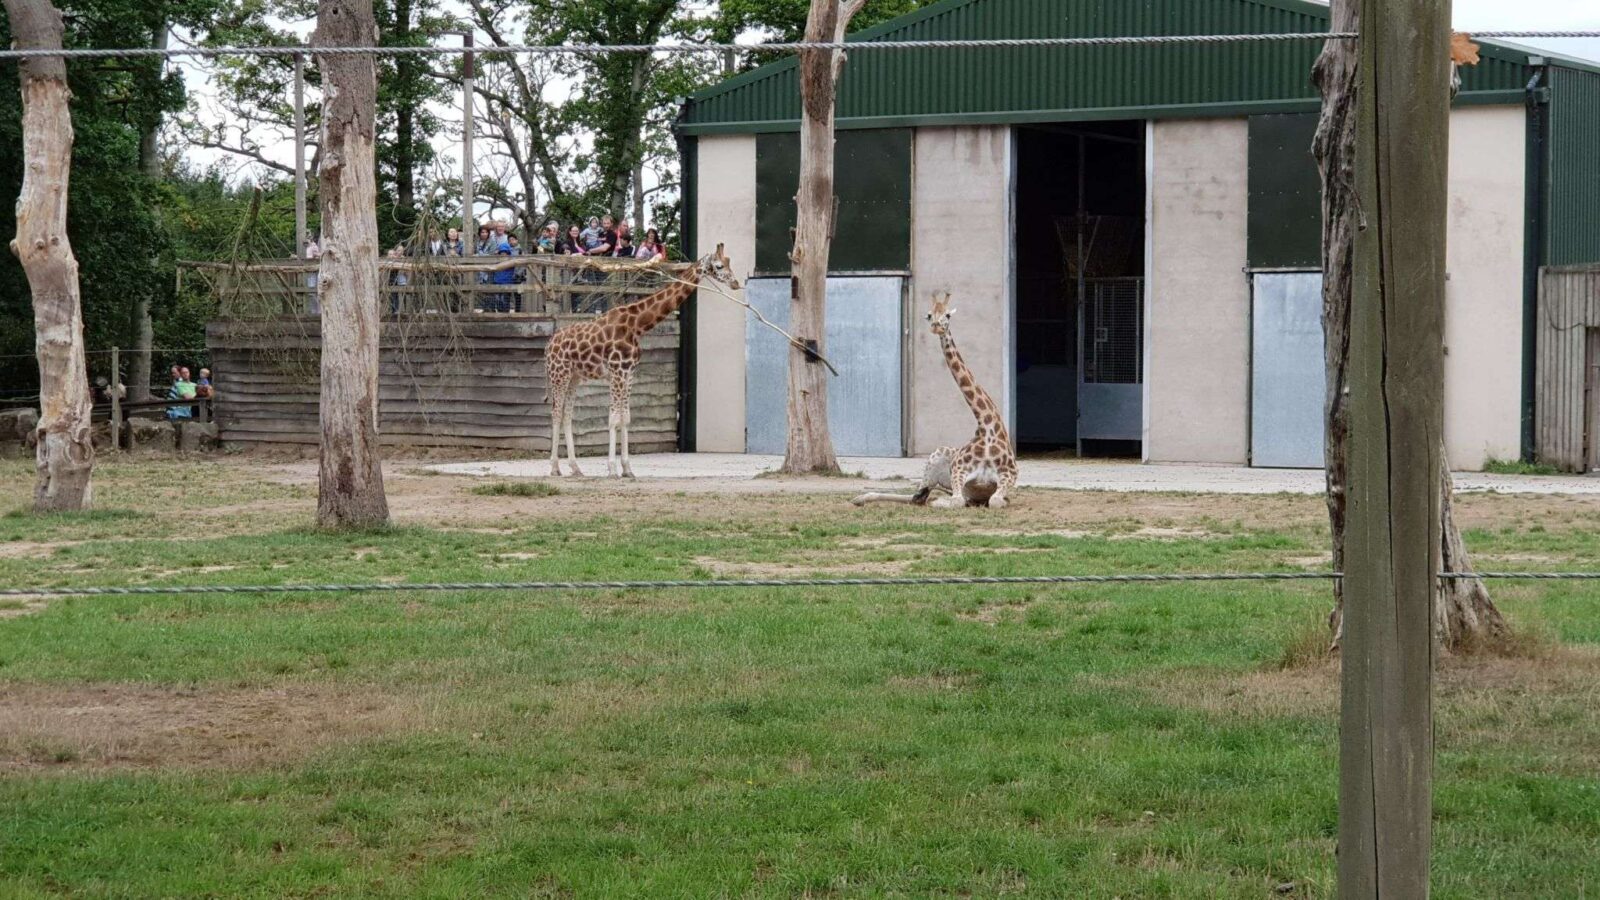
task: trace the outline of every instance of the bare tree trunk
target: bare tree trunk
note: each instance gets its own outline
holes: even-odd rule
[[[329,55],[320,59],[325,85],[319,177],[323,240],[319,274],[322,314],[320,421],[321,425],[318,519],[320,527],[372,527],[388,524],[388,511],[382,477],[378,429],[378,385],[379,297],[374,128],[376,83],[373,57],[364,55]],[[372,0],[320,0],[313,46],[371,46],[378,41]]]
[[[132,384],[128,399],[142,399],[148,396],[152,382],[153,324],[151,308],[153,299],[148,293],[141,293],[135,300],[133,317],[136,334],[128,381]],[[162,176],[158,142],[161,121],[159,115],[154,121],[146,124],[140,134],[139,163],[142,174],[153,181],[159,180]],[[158,49],[167,49],[170,33],[168,23],[163,19],[155,25],[151,47]],[[119,378],[121,373],[114,373],[113,379]]]
[[[800,147],[800,177],[796,199],[797,215],[794,247],[790,254],[794,287],[789,328],[801,342],[814,341],[818,355],[824,355],[826,285],[833,224],[834,188],[834,116],[836,87],[845,59],[841,51],[809,49],[800,51],[799,66],[802,107]],[[803,350],[791,346],[789,355],[787,451],[782,470],[787,473],[834,473],[840,471],[828,428],[827,371]],[[849,21],[861,5],[862,0],[843,5],[837,0],[811,0],[805,32],[806,42],[836,42],[842,40]]]
[[[1349,336],[1355,235],[1364,222],[1354,179],[1355,117],[1358,47],[1352,40],[1328,40],[1314,66],[1313,77],[1324,99],[1313,148],[1322,176],[1323,302],[1326,378],[1325,403],[1325,468],[1333,569],[1340,572],[1345,569],[1345,554],[1349,423],[1348,392]],[[1434,628],[1437,645],[1451,651],[1488,645],[1506,633],[1506,624],[1480,579],[1443,580],[1436,591]],[[1453,490],[1443,443],[1438,449],[1441,475],[1441,565],[1445,571],[1472,571],[1453,514]],[[1330,31],[1355,33],[1359,27],[1358,0],[1332,0]],[[1335,648],[1343,635],[1343,585],[1335,581],[1335,603],[1329,621]]]
[[[406,102],[398,105],[397,114],[395,154],[396,178],[396,210],[401,226],[408,232],[416,225],[415,176],[416,136],[412,103]],[[395,43],[402,46],[409,45],[412,28],[412,5],[410,0],[400,0],[395,5]],[[395,59],[396,73],[403,90],[412,90],[418,57],[400,56]],[[468,229],[464,226],[462,230],[464,235]]]
[[[633,171],[632,202],[633,227],[640,240],[642,240],[645,220],[645,192],[642,184],[644,168],[643,158],[635,160]]]
[[[10,245],[24,269],[32,295],[40,376],[41,414],[37,430],[35,512],[87,510],[92,504],[93,449],[90,434],[91,401],[89,396],[77,267],[67,235],[68,190],[73,138],[65,64],[61,58],[24,59],[19,65],[21,83],[24,178],[16,207],[17,235]],[[61,13],[47,0],[4,0],[15,45],[19,49],[61,49],[64,29]]]
[[[1506,621],[1491,599],[1483,580],[1473,579],[1442,579],[1436,591],[1433,623],[1435,642],[1438,646],[1457,651],[1491,648],[1500,643],[1510,632]],[[1442,444],[1439,449],[1441,478],[1441,545],[1440,564],[1443,572],[1474,572],[1453,516],[1453,486],[1445,450]]]
[[[1325,457],[1326,499],[1329,515],[1333,570],[1343,572],[1345,556],[1349,416],[1348,389],[1349,336],[1355,232],[1359,213],[1354,174],[1355,114],[1358,48],[1354,40],[1328,40],[1314,65],[1313,78],[1323,98],[1313,149],[1321,172],[1322,188],[1323,323],[1325,368]],[[1355,32],[1359,21],[1358,0],[1332,0],[1330,31]],[[1335,646],[1342,635],[1343,583],[1334,580],[1335,604],[1329,620]]]

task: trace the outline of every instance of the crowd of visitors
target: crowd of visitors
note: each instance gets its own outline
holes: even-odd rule
[[[191,380],[191,371],[187,366],[173,365],[170,370],[171,384],[165,399],[179,401],[193,401],[197,399],[208,399],[214,396],[210,369],[201,367],[198,380]],[[176,421],[193,419],[198,413],[198,407],[191,405],[167,406],[166,413],[168,420]]]
[[[556,220],[550,220],[526,241],[502,219],[496,219],[480,225],[470,243],[458,228],[447,228],[443,235],[431,230],[421,240],[396,243],[384,255],[395,260],[417,257],[511,257],[545,255],[652,262],[667,259],[667,249],[655,227],[646,229],[642,238],[637,239],[627,221],[605,216],[591,216],[586,223],[573,222],[564,231]],[[476,307],[488,313],[516,311],[521,296],[515,292],[480,291]],[[477,273],[478,285],[515,285],[527,281],[527,270],[516,265]],[[416,274],[407,268],[395,267],[388,272],[387,282],[391,288],[409,288]],[[317,273],[307,272],[304,283],[311,293],[310,315],[321,312],[316,294]],[[408,290],[389,291],[389,312],[396,313],[403,307]],[[319,259],[322,250],[317,239],[310,240],[304,252],[306,259]],[[583,273],[576,280],[596,282],[604,278],[596,273]]]

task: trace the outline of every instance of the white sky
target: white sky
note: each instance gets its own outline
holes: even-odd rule
[[[1502,0],[1453,0],[1453,23],[1458,30],[1600,30],[1600,0],[1523,0],[1513,3]],[[1600,39],[1531,39],[1513,42],[1529,47],[1600,62]],[[177,66],[184,72],[191,94],[199,99],[202,109],[212,108],[206,98],[211,95],[211,86],[204,72],[184,61]],[[460,160],[457,136],[442,136],[435,140],[441,169],[459,174]],[[263,144],[265,153],[272,158],[287,163],[293,159],[292,142],[287,140],[274,144],[269,136],[261,135],[256,138]],[[186,152],[191,160],[204,165],[220,159],[238,159],[220,151],[210,151],[187,148]],[[445,122],[460,124],[460,99],[435,110]],[[571,86],[557,84],[550,89],[551,99],[556,99]],[[310,22],[293,28],[309,38]],[[652,174],[646,173],[646,188],[654,187]],[[489,42],[481,37],[476,43],[483,45]],[[480,176],[488,170],[485,164],[480,170]]]

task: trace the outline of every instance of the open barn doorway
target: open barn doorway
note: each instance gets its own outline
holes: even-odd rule
[[[1016,430],[1018,446],[1027,451],[1074,451],[1082,455],[1140,456],[1142,428],[1145,166],[1143,121],[1044,124],[1017,128],[1014,242],[1016,258]]]

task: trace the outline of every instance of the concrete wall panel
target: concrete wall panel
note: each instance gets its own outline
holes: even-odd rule
[[[1006,127],[920,127],[914,136],[912,278],[908,375],[910,408],[909,450],[915,455],[969,440],[975,427],[973,417],[946,366],[936,337],[929,331],[925,318],[932,291],[950,291],[955,311],[951,330],[966,362],[984,388],[1007,412],[1008,426],[1012,424],[1014,353],[1011,277],[1010,129]]]
[[[696,447],[701,452],[745,452],[745,349],[746,310],[716,294],[702,289],[697,297]],[[755,261],[756,179],[756,141],[753,134],[699,137],[696,209],[696,235],[703,252],[722,242],[734,269],[741,279],[753,270]]]
[[[1516,459],[1520,454],[1522,298],[1525,118],[1522,106],[1457,108],[1451,115],[1445,337],[1444,434],[1451,465],[1459,469],[1479,470],[1487,458]]]
[[[1152,122],[1148,132],[1148,192],[1150,256],[1147,287],[1145,459],[1152,462],[1169,461],[1242,464],[1248,459],[1250,293],[1246,274],[1247,174],[1248,120],[1241,119],[1161,120]]]

